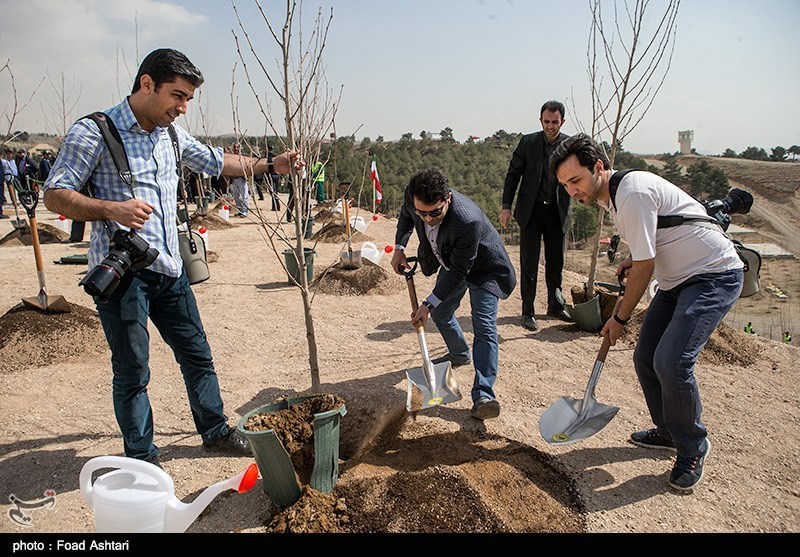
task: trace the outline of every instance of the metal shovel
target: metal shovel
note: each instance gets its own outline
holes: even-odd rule
[[[346,226],[347,244],[347,251],[342,251],[340,254],[341,266],[346,269],[357,269],[363,266],[360,249],[355,251],[352,249],[351,238],[351,231],[349,213],[349,204],[347,199],[343,196],[342,201]]]
[[[407,410],[412,412],[457,401],[462,398],[452,369],[452,365],[449,361],[433,364],[430,359],[427,346],[423,324],[419,322],[416,327],[419,342],[423,360],[423,367],[406,371],[408,381],[407,400]],[[412,307],[412,311],[416,312],[419,307],[413,277],[416,267],[416,257],[408,257],[407,262],[415,262],[411,269],[401,269],[406,279]]]
[[[541,435],[546,442],[556,445],[566,445],[585,439],[592,436],[604,428],[617,414],[619,407],[599,403],[595,398],[595,387],[603,367],[605,359],[610,347],[610,338],[605,335],[597,357],[582,400],[569,397],[562,397],[550,406],[542,415],[539,421],[539,430]],[[620,289],[614,312],[615,314],[624,293],[624,285],[620,280]]]
[[[40,289],[37,297],[26,298],[22,298],[23,303],[29,307],[50,313],[66,313],[71,312],[71,307],[64,297],[60,295],[49,296],[46,292],[43,261],[42,260],[35,214],[35,208],[38,202],[38,192],[30,190],[19,192],[20,202],[26,210],[30,221],[30,227],[36,262],[37,271]]]
[[[576,442],[588,438],[600,431],[612,420],[620,408],[596,402],[594,393],[595,387],[600,375],[610,345],[609,336],[605,336],[599,352],[583,398],[577,399],[570,397],[563,397],[559,399],[544,412],[539,421],[539,431],[544,440],[551,444],[564,445]]]

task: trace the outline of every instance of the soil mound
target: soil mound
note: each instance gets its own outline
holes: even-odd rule
[[[235,225],[227,221],[214,212],[210,212],[206,215],[194,214],[190,220],[191,228],[196,229],[203,225],[208,230],[223,230],[233,228]]]
[[[493,532],[580,533],[586,530],[584,511],[570,479],[550,463],[547,456],[502,437],[464,434],[436,435],[411,440],[402,438],[402,433],[387,443],[353,461],[347,461],[332,493],[322,493],[306,487],[296,503],[273,514],[266,524],[266,532],[321,533],[488,533]],[[420,462],[438,463],[444,459],[446,463],[419,467]],[[415,459],[405,451],[413,451],[423,459]]]
[[[328,243],[343,243],[347,241],[347,230],[344,224],[337,222],[330,222],[325,225],[317,232],[312,237],[313,240]],[[374,239],[355,230],[351,230],[351,243],[356,244],[365,241],[370,241]],[[358,247],[354,245],[354,250]]]
[[[37,222],[38,239],[40,244],[62,243],[70,237],[70,234],[59,229],[49,224]],[[10,232],[0,240],[0,246],[33,246],[33,241],[31,231],[29,225],[23,229],[15,229]]]
[[[381,267],[368,260],[363,260],[363,267],[356,269],[346,269],[338,262],[330,267],[312,283],[312,287],[316,288],[317,292],[336,295],[354,295],[387,294],[394,292],[399,288],[403,288],[404,279],[398,275],[391,274]]]
[[[0,373],[11,373],[31,368],[50,365],[54,363],[75,360],[78,356],[82,359],[91,359],[107,350],[107,345],[98,314],[93,310],[68,302],[71,310],[67,313],[47,313],[31,308],[21,303],[13,307],[0,317]]]
[[[744,367],[748,367],[756,363],[763,349],[761,345],[749,335],[734,329],[725,323],[721,323],[710,336],[706,345],[701,351],[698,358],[698,363],[716,365],[732,364]],[[638,339],[646,310],[637,310],[631,316],[621,340],[633,346]]]
[[[322,209],[314,215],[314,222],[320,224],[325,224],[333,222],[343,222],[343,217],[340,213],[334,212],[328,209]]]

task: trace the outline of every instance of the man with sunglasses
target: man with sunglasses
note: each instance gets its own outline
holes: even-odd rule
[[[498,369],[498,341],[496,325],[499,300],[508,298],[516,286],[516,274],[499,234],[482,210],[466,196],[451,189],[449,181],[440,169],[432,168],[415,174],[406,189],[397,227],[392,267],[398,275],[409,267],[404,251],[415,228],[419,241],[417,256],[423,274],[428,277],[438,270],[435,286],[411,318],[412,323],[426,323],[429,314],[442,336],[448,349],[447,355],[431,360],[436,364],[449,360],[454,367],[471,364],[470,348],[455,315],[463,297],[469,291],[474,336],[472,349],[475,377],[471,392],[473,403],[471,416],[480,420],[498,417],[500,408],[493,389]]]

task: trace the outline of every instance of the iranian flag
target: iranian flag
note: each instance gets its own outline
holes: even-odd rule
[[[382,199],[382,193],[380,181],[377,168],[377,162],[376,157],[374,154],[372,158],[371,169],[371,178],[373,182],[375,191],[375,199],[376,203],[380,203]]]

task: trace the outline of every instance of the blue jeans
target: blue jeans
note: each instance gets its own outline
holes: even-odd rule
[[[495,399],[493,387],[497,375],[498,363],[498,339],[496,325],[498,306],[498,297],[488,291],[464,281],[456,293],[433,309],[431,317],[441,334],[451,356],[457,359],[469,357],[470,351],[462,330],[454,314],[468,288],[470,295],[470,301],[472,309],[472,323],[474,335],[472,357],[475,370],[475,377],[471,393],[473,402],[483,398]]]
[[[713,332],[737,300],[743,285],[743,270],[725,272],[696,275],[669,291],[659,290],[647,310],[634,354],[634,365],[653,422],[661,435],[672,439],[680,456],[692,457],[705,452],[707,431],[701,419],[702,406],[694,373],[694,366],[700,351],[705,345]]]
[[[137,273],[127,272],[107,302],[95,301],[112,356],[114,411],[123,436],[125,455],[132,458],[147,459],[158,455],[158,449],[153,443],[153,416],[147,391],[150,378],[148,316],[172,350],[181,369],[195,426],[205,442],[227,435],[229,431],[209,345],[202,324],[194,295],[184,272],[178,279],[143,269]]]

